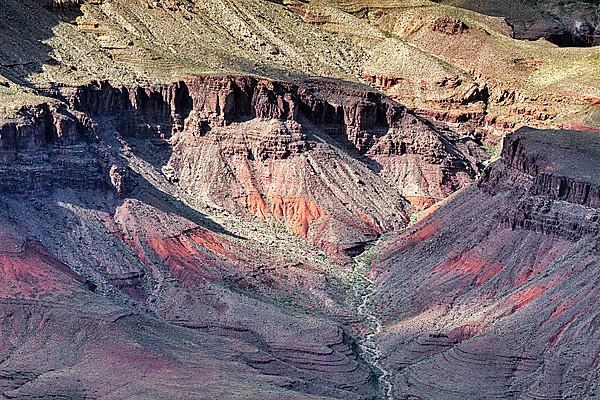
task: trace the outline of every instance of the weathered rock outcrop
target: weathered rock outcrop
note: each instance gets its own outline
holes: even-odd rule
[[[3,169],[0,202],[0,270],[4,274],[0,287],[0,318],[13,328],[0,338],[3,363],[0,386],[12,398],[102,396],[115,387],[132,385],[132,389],[121,389],[119,396],[127,397],[164,390],[165,380],[187,382],[168,392],[170,397],[195,398],[198,393],[217,395],[224,380],[257,398],[278,398],[282,393],[291,398],[323,397],[366,400],[378,391],[375,376],[359,354],[347,327],[338,321],[353,317],[344,308],[340,283],[324,274],[323,254],[303,244],[292,245],[298,239],[245,217],[249,207],[232,225],[246,236],[232,233],[182,201],[194,204],[194,193],[186,194],[178,184],[181,172],[165,165],[177,150],[167,142],[182,137],[229,141],[210,163],[221,157],[255,157],[255,161],[287,160],[314,149],[297,122],[280,113],[280,119],[248,117],[242,112],[226,122],[217,106],[208,105],[210,98],[197,99],[208,104],[198,114],[207,120],[209,131],[196,130],[191,118],[194,105],[183,84],[166,85],[161,89],[132,91],[100,83],[86,88],[63,88],[69,107],[48,98],[39,107],[24,107],[2,124]],[[303,224],[321,216],[321,210],[310,201],[293,197],[275,198],[272,209],[277,218],[295,220],[303,230],[309,228]],[[356,237],[356,231],[377,232],[366,223],[348,228],[353,247],[371,236]],[[370,171],[341,151],[334,153],[340,163]],[[399,221],[405,221],[403,199],[391,190],[378,196],[396,196]],[[154,327],[159,335],[132,340],[136,330]],[[46,343],[24,358],[19,355],[39,341]],[[258,101],[255,111],[273,110],[274,105]],[[136,371],[115,374],[111,364]],[[257,129],[254,138],[244,129],[254,123]],[[328,248],[337,252],[339,243],[326,243]],[[316,166],[328,156],[314,155]],[[192,347],[187,350],[178,343],[182,339]],[[300,310],[319,309],[315,316]],[[225,137],[214,134],[224,128]],[[86,338],[79,342],[76,331]],[[152,312],[154,320],[142,316]],[[246,134],[251,140],[239,142]],[[289,132],[278,131],[289,125]]]
[[[552,200],[560,200],[593,208],[600,208],[600,178],[597,173],[595,160],[600,154],[600,141],[597,134],[582,132],[552,132],[521,129],[516,133],[507,137],[504,142],[501,158],[505,165],[533,178],[533,184],[530,190],[534,194],[547,197]],[[543,145],[549,142],[553,145],[549,147]]]
[[[63,145],[73,144],[81,138],[81,130],[75,117],[67,111],[65,107],[59,107],[45,103],[34,106],[25,106],[17,111],[15,117],[6,119],[1,125],[0,138],[0,148],[2,152],[2,162],[16,161],[23,152],[45,149],[48,145],[56,143]]]
[[[556,235],[578,241],[582,236],[600,233],[600,212],[588,212],[600,209],[600,184],[596,161],[600,156],[600,141],[595,133],[560,131],[553,132],[522,129],[505,139],[500,163],[488,171],[480,184],[483,189],[494,193],[500,190],[512,190],[517,200],[515,209],[509,211],[503,219],[505,223],[514,228],[518,227]]]
[[[442,16],[435,20],[432,26],[432,30],[444,33],[450,35],[454,35],[461,34],[467,30],[468,30],[468,26],[462,21],[458,19],[452,18],[448,16]]]
[[[52,102],[19,108],[14,117],[6,119],[0,123],[0,170],[2,174],[0,181],[0,190],[5,194],[35,195],[49,192],[54,188],[98,188],[103,186],[106,182],[101,173],[103,161],[100,157],[91,137],[75,115],[68,111],[65,106]]]
[[[553,0],[530,0],[518,2],[494,1],[481,2],[470,0],[442,0],[442,2],[470,9],[481,13],[505,18],[511,25],[515,37],[519,39],[534,40],[544,38],[560,46],[594,46],[600,43],[597,32],[600,25],[597,2],[586,0],[557,1]]]
[[[408,220],[408,205],[401,195],[418,207],[427,207],[471,181],[476,173],[477,156],[470,153],[477,145],[473,142],[457,140],[448,132],[438,130],[393,100],[358,85],[318,80],[295,84],[248,77],[192,77],[184,81],[145,88],[112,85],[108,82],[96,82],[80,87],[63,86],[49,90],[47,94],[64,99],[69,107],[41,105],[34,110],[25,109],[17,120],[7,122],[1,127],[6,171],[25,168],[28,163],[36,171],[29,184],[10,189],[25,192],[35,187],[47,193],[63,179],[65,187],[92,188],[108,183],[121,195],[135,186],[118,148],[125,144],[160,169],[167,179],[205,206],[283,223],[288,229],[329,252],[353,254],[381,233],[403,227]],[[6,173],[2,182],[8,189],[19,178]],[[43,159],[43,164],[35,165],[37,159]]]

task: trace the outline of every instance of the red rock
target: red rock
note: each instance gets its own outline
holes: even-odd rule
[[[356,85],[334,85],[326,81],[308,81],[299,85],[246,77],[192,77],[184,82],[150,88],[118,88],[101,81],[85,87],[63,89],[72,108],[101,121],[106,114],[117,115],[113,127],[133,138],[171,137],[174,151],[168,165],[170,180],[178,182],[189,194],[234,212],[246,212],[261,219],[281,221],[291,231],[332,252],[343,252],[375,237],[380,233],[402,227],[406,220],[406,212],[399,198],[391,208],[388,201],[361,198],[365,187],[377,186],[376,193],[399,191],[407,197],[424,199],[419,205],[430,205],[472,180],[476,170],[472,163],[441,134],[402,106],[383,96]],[[350,156],[358,161],[346,162],[348,150],[359,154]],[[328,188],[332,183],[343,189]]]
[[[461,34],[468,30],[468,26],[464,22],[457,19],[451,18],[447,16],[441,16],[433,22],[431,29],[434,31],[439,32],[450,35],[454,35]]]

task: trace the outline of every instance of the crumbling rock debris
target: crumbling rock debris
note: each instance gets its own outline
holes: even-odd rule
[[[454,35],[461,34],[468,30],[468,26],[462,21],[448,16],[441,16],[432,23],[432,30],[438,32],[450,35]]]
[[[127,167],[123,166],[118,166],[113,164],[110,168],[109,173],[110,180],[113,187],[117,195],[123,197],[132,189],[128,186],[130,185],[128,171]]]

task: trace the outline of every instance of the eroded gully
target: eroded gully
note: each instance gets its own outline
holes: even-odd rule
[[[352,268],[351,276],[354,301],[358,315],[365,324],[366,332],[361,335],[357,342],[360,349],[365,360],[371,365],[378,377],[378,383],[381,399],[389,400],[393,400],[393,389],[390,372],[382,365],[382,350],[377,340],[377,336],[383,329],[383,325],[381,320],[376,311],[375,304],[373,298],[375,291],[375,282],[367,276],[371,266],[371,262],[377,257],[380,239],[361,254],[354,259],[355,262]]]

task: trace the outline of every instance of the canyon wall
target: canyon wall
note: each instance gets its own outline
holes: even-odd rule
[[[66,106],[38,106],[39,110],[21,110],[19,122],[7,122],[1,127],[6,169],[13,168],[15,176],[5,175],[4,184],[9,193],[14,190],[25,192],[35,186],[48,191],[62,179],[67,186],[76,188],[78,179],[91,187],[98,187],[105,182],[111,183],[121,193],[126,191],[127,162],[119,153],[118,146],[130,146],[199,204],[261,219],[279,221],[291,231],[331,253],[354,254],[381,233],[403,227],[408,221],[409,203],[418,208],[430,206],[472,180],[477,172],[476,144],[457,140],[448,132],[439,130],[389,98],[358,85],[320,80],[295,84],[248,77],[194,77],[174,83],[144,88],[112,85],[108,82],[96,82],[80,87],[61,86],[47,91],[48,95],[65,100]],[[33,165],[38,171],[29,186],[14,186],[18,171],[33,161],[15,155],[19,153],[45,159],[44,165]],[[79,174],[72,172],[81,163]]]
[[[599,213],[586,213],[582,210],[596,210],[600,208],[600,183],[594,162],[600,151],[595,133],[581,132],[548,132],[529,129],[522,129],[505,139],[500,163],[486,173],[480,184],[481,188],[492,193],[503,190],[510,190],[518,194],[514,209],[508,211],[502,220],[507,226],[532,230],[576,240],[584,236],[600,232]],[[551,140],[552,146],[546,145]]]
[[[366,400],[378,391],[376,377],[359,352],[346,321],[360,322],[348,311],[339,277],[330,274],[325,255],[297,238],[323,225],[313,242],[330,252],[356,253],[382,229],[405,225],[407,202],[357,159],[361,153],[349,144],[320,143],[303,126],[302,116],[280,84],[240,78],[216,78],[192,85],[183,82],[151,88],[126,88],[101,82],[82,87],[64,87],[47,93],[65,101],[42,97],[39,105],[19,107],[2,121],[0,138],[2,145],[2,195],[0,201],[0,268],[5,272],[0,289],[1,319],[12,327],[1,347],[5,361],[0,386],[14,398],[104,396],[116,387],[122,397],[163,391],[167,380],[184,382],[175,389],[178,398],[196,398],[198,392],[223,395],[223,380],[258,398],[342,398]],[[269,191],[269,208],[260,208],[260,196],[233,197],[231,192],[244,190],[254,179],[235,176],[223,187],[213,186],[213,179],[229,178],[228,168],[243,166],[242,160],[264,163],[271,174],[285,179]],[[182,172],[187,164],[182,156],[204,167],[227,161],[223,168],[191,176]],[[330,175],[320,178],[315,171],[330,165],[347,180],[339,183]],[[206,186],[212,189],[209,207],[193,208]],[[349,191],[353,185],[368,188],[360,196]],[[331,184],[319,193],[320,179],[328,179]],[[136,329],[154,331],[148,336],[137,336]],[[221,225],[217,217],[224,218],[235,231]],[[332,215],[346,217],[335,226]],[[110,365],[119,365],[123,373],[116,374]],[[359,201],[371,207],[362,214]],[[285,232],[278,221],[286,224],[291,234]],[[217,203],[233,198],[234,204]],[[54,323],[62,320],[62,330]],[[19,357],[26,350],[30,357]]]
[[[597,297],[598,237],[600,230],[600,210],[597,202],[600,150],[598,135],[583,132],[522,129],[506,138],[501,159],[489,167],[480,183],[460,192],[428,218],[391,241],[384,247],[381,260],[374,263],[374,273],[378,284],[376,305],[385,324],[381,336],[383,363],[389,371],[397,371],[392,382],[396,396],[419,399],[544,398],[593,398],[600,372],[597,365],[598,321]]]
[[[63,105],[52,102],[19,108],[14,117],[8,118],[0,123],[0,168],[2,175],[0,186],[2,193],[32,196],[49,192],[55,188],[102,188],[108,181],[101,173],[104,163],[93,140],[77,117]]]

